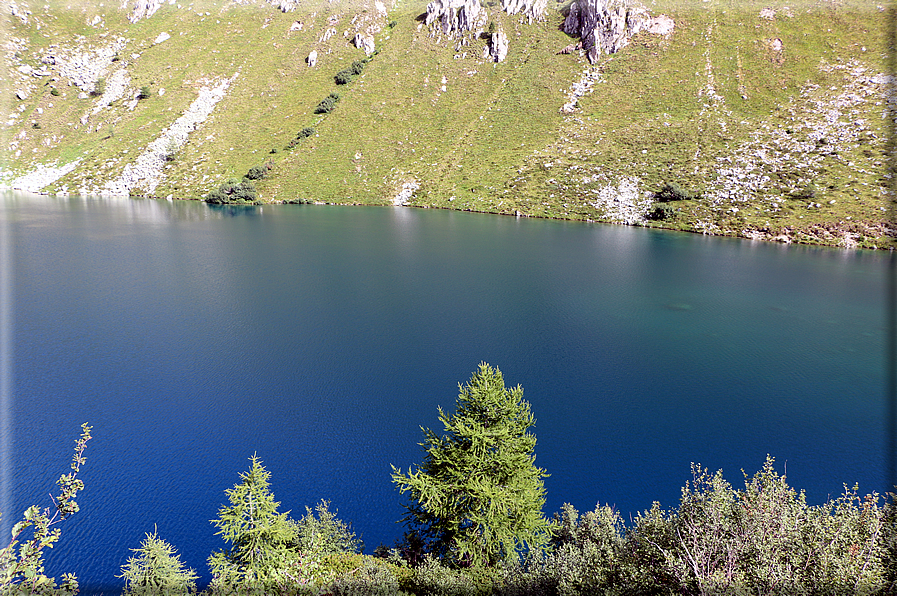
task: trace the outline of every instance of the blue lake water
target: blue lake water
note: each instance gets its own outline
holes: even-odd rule
[[[452,410],[458,389],[482,360],[502,369],[508,385],[521,384],[536,417],[537,464],[548,470],[546,515],[568,501],[583,511],[611,503],[627,518],[657,502],[675,507],[692,461],[723,472],[736,487],[772,454],[780,471],[815,504],[858,482],[861,492],[882,491],[885,485],[884,310],[885,253],[778,245],[622,227],[428,210],[318,206],[215,208],[197,203],[55,198],[14,194],[0,200],[9,315],[8,386],[2,536],[28,504],[48,505],[55,480],[66,471],[82,421],[92,424],[79,513],[62,525],[62,540],[48,557],[48,573],[75,572],[85,589],[120,591],[119,568],[148,531],[157,530],[207,582],[206,557],[224,545],[209,523],[254,452],[266,463],[277,500],[296,517],[324,497],[362,536],[369,552],[400,537],[401,498],[390,482],[390,463],[405,468],[422,460],[420,425],[438,429],[437,406]]]

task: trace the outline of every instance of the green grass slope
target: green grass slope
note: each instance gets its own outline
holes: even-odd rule
[[[676,22],[671,35],[637,34],[623,50],[592,65],[578,52],[558,53],[574,41],[560,30],[565,6],[550,4],[544,21],[528,23],[487,2],[488,22],[506,33],[510,43],[507,59],[499,64],[483,58],[485,35],[460,46],[424,25],[425,3],[400,0],[392,5],[373,1],[305,3],[288,13],[263,0],[210,3],[165,2],[154,15],[131,24],[128,7],[82,2],[18,3],[18,15],[4,14],[5,54],[0,182],[14,186],[30,174],[30,187],[53,193],[101,193],[128,176],[145,152],[189,111],[203,91],[226,84],[226,91],[204,120],[191,126],[183,142],[171,144],[151,183],[132,185],[132,195],[195,199],[255,166],[268,164],[269,176],[257,183],[261,200],[435,207],[529,216],[616,222],[753,238],[871,248],[892,245],[893,232],[885,221],[885,11],[874,2],[851,0],[780,5],[724,0],[649,4],[652,15],[666,14]],[[88,83],[73,87],[70,66],[41,62],[49,54],[72,56],[103,49],[114,57],[98,75],[106,81],[107,96],[85,96]],[[349,84],[337,85],[334,75],[367,56],[351,43],[356,33],[374,32],[377,51]],[[341,96],[331,113],[316,114],[314,107],[331,92]],[[668,203],[656,194],[669,183],[682,190]],[[567,110],[575,87],[591,82],[591,87]],[[304,128],[314,128],[314,134],[291,143]],[[305,60],[314,49],[319,57],[313,68]],[[150,98],[135,99],[142,87],[151,89]]]

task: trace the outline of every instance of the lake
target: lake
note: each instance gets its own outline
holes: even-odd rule
[[[501,369],[508,385],[520,384],[536,418],[536,463],[548,471],[546,515],[569,502],[582,511],[610,503],[627,519],[657,500],[667,509],[676,505],[693,461],[720,470],[736,488],[771,455],[790,483],[816,505],[858,482],[862,493],[885,488],[885,253],[781,245],[626,227],[405,208],[306,206],[223,207],[184,202],[61,198],[7,193],[0,202],[6,327],[3,455],[2,536],[30,503],[48,506],[84,421],[92,425],[79,512],[60,526],[63,537],[47,558],[49,574],[76,573],[84,591],[120,591],[120,567],[153,527],[208,582],[207,556],[224,545],[210,523],[255,452],[271,473],[271,491],[295,518],[324,498],[362,536],[368,552],[401,536],[402,499],[390,481],[390,464],[406,468],[422,461],[420,425],[438,430],[437,405],[452,411],[459,388],[483,360]]]

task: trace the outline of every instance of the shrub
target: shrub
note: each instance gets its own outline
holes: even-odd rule
[[[257,192],[252,181],[248,180],[240,181],[234,179],[230,179],[216,190],[211,191],[204,200],[208,203],[213,204],[252,204],[256,202],[257,198]]]
[[[142,86],[139,91],[139,92],[136,98],[140,100],[149,98],[152,94],[149,86]]]
[[[340,98],[339,94],[334,93],[330,93],[327,97],[322,100],[317,106],[314,111],[314,113],[323,113],[325,114],[331,112]]]
[[[661,221],[673,218],[675,216],[676,210],[673,206],[666,204],[655,204],[651,210],[646,215],[647,219],[655,221]]]
[[[100,96],[104,94],[106,87],[106,82],[104,78],[99,78],[95,83],[94,89],[89,93],[93,96]]]
[[[154,530],[153,534],[147,533],[139,548],[131,550],[135,553],[121,569],[123,574],[117,576],[125,580],[125,594],[138,594],[183,593],[195,590],[197,576],[193,569],[185,569],[174,547],[159,538]]]
[[[250,168],[246,176],[247,179],[252,180],[258,180],[263,178],[267,176],[268,171],[273,165],[269,163],[266,164],[254,166]]]
[[[350,525],[338,519],[335,514],[329,510],[330,501],[322,500],[316,507],[314,511],[306,506],[306,514],[297,522],[293,522],[297,533],[296,545],[299,551],[306,555],[319,556],[343,553],[356,553],[363,550],[363,542],[357,538]]]
[[[347,84],[352,81],[353,76],[352,73],[347,70],[342,70],[337,73],[334,78],[336,85],[343,85]]]
[[[50,89],[50,94],[54,96],[60,96],[61,94],[62,93],[58,90],[59,89],[54,87]]]
[[[446,567],[437,559],[428,554],[422,564],[415,568],[408,582],[408,587],[417,594],[429,596],[491,596],[498,583],[499,573],[498,568],[471,567],[463,570]]]
[[[52,548],[60,536],[60,528],[51,528],[80,510],[74,497],[84,488],[83,481],[77,478],[81,466],[86,460],[82,454],[90,438],[91,427],[83,423],[81,436],[76,442],[70,473],[60,477],[56,483],[61,492],[54,500],[54,510],[51,518],[49,507],[42,511],[36,506],[31,506],[24,513],[24,519],[13,525],[9,544],[0,550],[0,593],[5,594],[44,594],[55,593],[56,585],[55,580],[44,575],[43,548]],[[70,593],[78,593],[78,583],[75,575],[66,573],[62,577],[61,589]],[[25,540],[21,535],[29,528],[33,528],[31,539]]]
[[[365,558],[363,564],[352,572],[338,575],[329,586],[329,591],[335,596],[393,596],[399,594],[399,581],[386,564],[378,562],[374,559]]]
[[[677,183],[665,183],[661,190],[655,193],[655,199],[661,202],[677,201],[684,200],[690,200],[700,198],[698,194],[690,192],[681,188]]]

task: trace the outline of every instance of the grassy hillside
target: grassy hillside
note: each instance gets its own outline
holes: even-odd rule
[[[504,13],[494,0],[485,4],[491,25],[507,33],[510,43],[507,59],[497,64],[483,58],[484,37],[460,46],[423,25],[423,1],[305,3],[287,14],[263,0],[214,3],[166,2],[155,14],[132,24],[118,2],[18,3],[18,15],[5,14],[7,66],[3,88],[4,114],[1,175],[8,186],[30,172],[35,186],[54,178],[45,170],[33,175],[38,164],[73,169],[42,187],[43,192],[100,193],[192,106],[202,89],[226,85],[223,97],[180,145],[173,143],[154,183],[132,187],[133,195],[195,199],[254,166],[269,164],[272,170],[258,185],[261,200],[414,205],[532,216],[617,222],[784,241],[867,247],[889,246],[893,233],[886,224],[884,162],[885,11],[873,2],[850,0],[781,5],[727,0],[681,3],[654,1],[647,7],[676,21],[672,35],[638,34],[627,47],[592,66],[578,53],[558,54],[574,41],[559,29],[566,6],[550,3],[545,20],[529,24]],[[92,96],[70,84],[63,64],[41,63],[48,53],[75,55],[92,48],[115,56],[100,73],[107,94]],[[356,32],[374,32],[377,51],[351,83],[338,86],[333,77],[366,54],[351,43]],[[563,109],[577,83],[593,82],[572,111]],[[315,114],[315,106],[331,92],[341,96],[331,113]],[[316,131],[288,148],[300,129]],[[319,57],[313,69],[304,61],[313,49]],[[47,76],[22,73],[27,66]],[[141,87],[151,96],[137,100]]]

